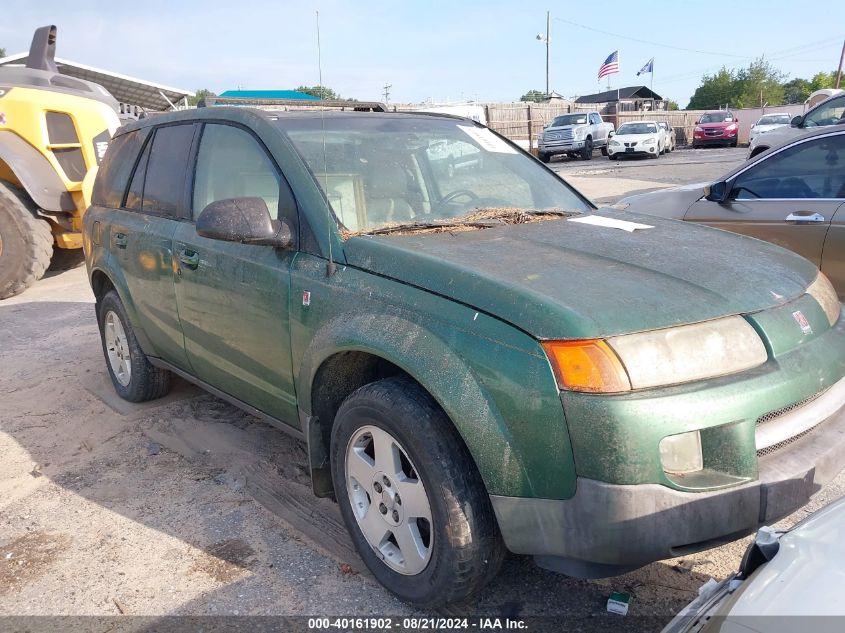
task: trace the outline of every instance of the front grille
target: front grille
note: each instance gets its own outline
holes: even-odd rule
[[[625,147],[633,147],[637,145],[637,142],[635,141],[633,142],[626,142],[624,143]]]
[[[757,418],[756,423],[758,426],[776,419],[815,400],[826,392],[828,390],[823,390],[802,400],[773,411],[764,414]]]
[[[544,140],[557,141],[570,141],[574,138],[574,134],[572,130],[563,130],[561,131],[551,132],[544,134]]]
[[[768,447],[757,450],[756,453],[757,457],[760,458],[774,453],[800,439],[808,435],[818,428],[818,425],[817,425],[798,434]]]
[[[708,136],[719,136],[722,134],[722,130],[719,128],[705,128],[705,135]]]

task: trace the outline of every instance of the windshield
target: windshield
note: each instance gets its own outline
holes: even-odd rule
[[[442,222],[470,214],[479,209],[587,211],[593,208],[553,173],[487,129],[464,120],[422,116],[365,114],[361,115],[291,118],[279,122],[323,190],[342,229],[351,232],[364,232],[395,224]]]
[[[703,115],[700,120],[701,123],[710,123],[725,122],[729,122],[733,120],[732,114],[729,112],[715,112]]]
[[[617,135],[630,135],[656,133],[657,131],[657,126],[653,123],[627,123],[622,125],[621,125],[617,131]]]
[[[778,114],[776,115],[768,115],[764,116],[758,121],[758,125],[770,125],[785,124],[789,124],[791,120],[791,116],[787,114]]]
[[[556,117],[548,127],[556,127],[580,124],[588,124],[587,114],[569,114]]]

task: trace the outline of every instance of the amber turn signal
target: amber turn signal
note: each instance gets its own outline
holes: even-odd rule
[[[558,385],[562,389],[585,392],[610,393],[627,391],[631,390],[631,384],[626,371],[619,358],[604,340],[577,340],[575,341],[545,341],[542,345],[552,366]]]

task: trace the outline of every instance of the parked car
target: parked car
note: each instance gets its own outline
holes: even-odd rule
[[[608,149],[608,156],[610,160],[617,160],[622,156],[645,156],[656,159],[664,152],[666,139],[665,131],[654,121],[636,121],[622,124],[609,142]]]
[[[770,527],[761,528],[745,553],[738,571],[719,583],[711,580],[700,589],[699,596],[688,605],[663,629],[663,633],[715,633],[719,631],[750,631],[756,633],[779,633],[804,627],[816,633],[840,633],[845,615],[845,602],[841,598],[843,571],[845,567],[845,539],[841,538],[845,521],[845,497],[810,515],[790,530],[780,530]]]
[[[481,151],[476,147],[462,142],[458,143],[445,140],[432,141],[427,150],[428,158],[433,169],[440,170],[450,177],[454,176],[456,171],[480,166],[481,158]]]
[[[816,128],[829,126],[845,122],[845,94],[839,94],[826,100],[812,108],[803,115],[798,115],[792,118],[789,126],[783,126],[764,135],[756,136],[749,146],[748,158],[752,158],[771,148],[782,144],[787,141],[797,137],[806,132]]]
[[[657,126],[663,131],[664,137],[664,152],[668,153],[674,151],[676,144],[676,137],[674,128],[668,122],[660,121]]]
[[[592,158],[594,149],[601,149],[603,155],[607,155],[607,145],[609,137],[614,129],[613,124],[604,122],[599,112],[580,112],[558,116],[545,127],[538,140],[538,155],[541,161],[548,163],[553,155],[565,154],[571,158],[578,157],[588,161]]]
[[[788,113],[771,113],[763,116],[755,123],[751,127],[749,131],[749,142],[753,142],[754,138],[761,134],[766,133],[783,126],[789,126],[793,116]]]
[[[535,557],[545,567],[575,575],[608,575],[735,538],[801,506],[845,465],[845,320],[828,281],[810,262],[777,246],[720,231],[649,216],[599,211],[561,178],[503,137],[468,119],[420,113],[273,111],[219,107],[162,114],[121,127],[108,148],[84,222],[84,243],[107,371],[119,396],[137,403],[167,394],[172,376],[182,376],[305,442],[315,494],[334,497],[361,558],[378,581],[414,606],[431,607],[466,600],[495,576],[506,550]],[[440,140],[473,146],[483,156],[478,168],[447,175],[430,167],[427,149]]]
[[[739,121],[732,112],[726,110],[705,113],[696,123],[693,136],[693,148],[716,145],[736,147],[738,142],[739,126]]]
[[[700,223],[769,241],[792,250],[814,263],[830,278],[841,299],[845,301],[845,128],[829,128],[817,130],[766,152],[741,165],[714,183],[700,183],[627,197],[616,203],[615,208]]]

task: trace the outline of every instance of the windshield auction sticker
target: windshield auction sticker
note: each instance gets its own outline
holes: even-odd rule
[[[505,141],[494,134],[488,129],[475,127],[458,125],[457,127],[463,131],[480,145],[484,149],[491,152],[501,153],[516,154],[517,150],[511,146]]]

